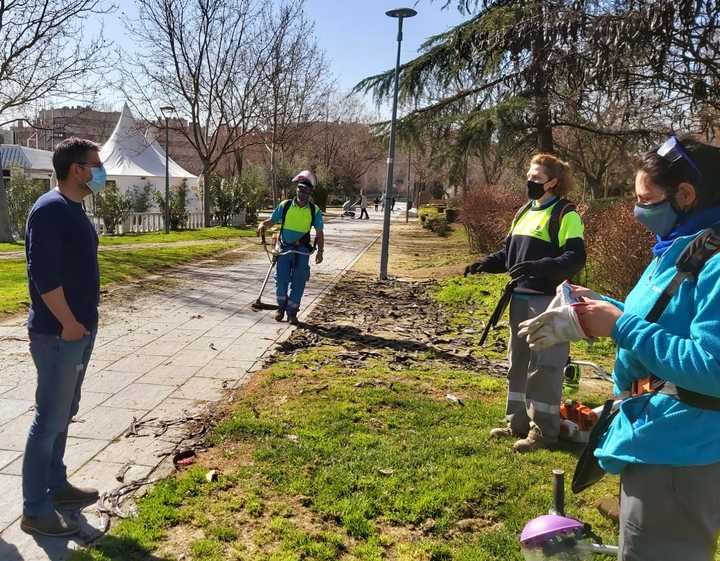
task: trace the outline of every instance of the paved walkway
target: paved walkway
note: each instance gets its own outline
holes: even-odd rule
[[[66,460],[73,482],[109,490],[118,486],[115,476],[127,461],[132,463],[124,482],[146,477],[160,462],[157,454],[171,445],[162,438],[120,438],[134,418],[173,418],[223,398],[224,389],[240,387],[276,344],[289,334],[288,324],[274,322],[271,311],[253,312],[248,305],[254,301],[269,263],[263,254],[229,265],[197,264],[183,267],[167,275],[173,280],[166,289],[145,289],[129,302],[102,307],[98,338],[84,386],[77,422],[71,424]],[[28,428],[33,416],[35,373],[27,348],[27,337],[22,318],[0,324],[0,561],[64,560],[76,546],[71,540],[34,538],[20,531],[22,455]],[[381,232],[381,220],[344,220],[327,224],[325,263],[314,267],[302,306],[305,313]],[[269,283],[264,301],[274,302],[273,286]],[[83,513],[91,524],[93,515]]]

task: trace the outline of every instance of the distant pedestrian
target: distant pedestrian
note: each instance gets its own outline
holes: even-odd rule
[[[395,197],[392,197],[391,200],[391,211],[394,211],[396,201]]]
[[[369,215],[367,211],[368,201],[367,196],[363,193],[361,193],[360,201],[360,205],[361,211],[359,217],[359,219],[366,218],[364,219],[369,219]]]
[[[88,140],[69,138],[57,145],[52,159],[59,186],[37,199],[27,220],[26,255],[31,304],[28,322],[30,350],[37,372],[34,419],[29,431],[23,462],[23,513],[21,527],[25,532],[49,536],[68,536],[79,532],[78,522],[63,518],[56,508],[81,508],[97,502],[98,490],[77,488],[68,482],[64,456],[70,420],[78,412],[82,386],[97,332],[100,276],[97,257],[98,237],[82,206],[83,198],[104,188],[107,175],[99,156],[99,146]]]
[[[378,207],[381,201],[380,195],[378,193],[374,199],[374,209],[376,213],[378,211]]]

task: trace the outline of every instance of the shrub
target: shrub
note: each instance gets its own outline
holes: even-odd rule
[[[586,241],[588,253],[589,275],[589,283],[594,289],[618,298],[623,299],[636,283],[651,258],[651,248],[653,244],[653,236],[633,217],[633,203],[624,201],[605,205],[596,205],[588,209],[583,216],[586,229]]]
[[[172,186],[170,190],[170,230],[179,230],[185,228],[188,216],[187,205],[187,201],[188,189],[187,180],[183,179],[179,185]],[[163,195],[156,191],[155,193],[156,201],[163,215],[165,215],[165,200]]]
[[[125,193],[121,193],[116,185],[112,184],[94,195],[94,202],[95,214],[101,218],[105,226],[105,233],[113,235],[116,232],[117,226],[123,222],[132,211],[132,201],[131,196]]]
[[[436,217],[439,215],[439,211],[434,207],[422,206],[419,211],[419,217],[421,224],[425,227],[426,220],[431,217]]]
[[[147,181],[144,186],[133,185],[128,192],[131,202],[132,212],[137,213],[144,213],[148,211],[152,202],[152,196],[154,189],[153,184]]]
[[[446,236],[450,231],[450,227],[444,215],[437,213],[425,215],[426,216],[422,223],[423,227],[432,231],[440,236]]]
[[[11,169],[11,175],[10,179],[7,183],[8,206],[11,228],[22,239],[24,239],[27,216],[35,201],[48,190],[46,185],[40,180],[32,180],[26,176],[21,168],[14,166]]]
[[[476,188],[465,196],[462,201],[460,211],[460,220],[466,228],[472,252],[483,253],[495,251],[505,238],[515,214],[525,201],[520,194],[497,186],[485,186]]]
[[[241,179],[237,177],[226,178],[222,178],[218,176],[211,176],[209,183],[210,195],[215,208],[215,215],[220,225],[227,227],[230,223],[232,215],[239,213],[246,205]]]

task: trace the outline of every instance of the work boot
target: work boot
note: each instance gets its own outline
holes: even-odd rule
[[[25,532],[31,534],[35,534],[52,537],[64,537],[71,536],[79,532],[80,528],[76,522],[72,521],[67,521],[62,515],[55,511],[49,513],[45,513],[35,516],[31,516],[23,515],[21,522],[21,529]]]
[[[284,309],[280,308],[276,311],[276,312],[274,317],[277,322],[279,322],[283,321],[285,313]]]
[[[99,495],[98,490],[90,488],[78,488],[69,483],[64,489],[53,492],[52,500],[55,507],[59,509],[64,508],[70,508],[77,509],[94,504],[98,501]]]
[[[523,436],[523,435],[514,431],[509,427],[502,427],[496,428],[491,429],[489,434],[491,438],[495,438],[497,439],[501,438],[514,437],[518,438]]]
[[[519,453],[524,453],[533,451],[544,448],[552,448],[557,443],[547,441],[543,436],[541,431],[538,426],[533,425],[530,429],[528,436],[515,442],[512,447],[513,450]]]
[[[299,321],[296,314],[288,314],[288,321],[291,325],[295,326],[299,325]]]

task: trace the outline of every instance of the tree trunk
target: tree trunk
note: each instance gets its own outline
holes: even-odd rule
[[[536,99],[536,109],[537,113],[536,118],[537,142],[538,150],[543,153],[554,154],[555,152],[554,148],[553,133],[551,124],[549,103],[546,91],[537,91]]]
[[[241,178],[243,173],[244,161],[244,150],[235,150],[235,161],[237,176]]]
[[[12,242],[14,241],[10,225],[9,206],[7,192],[5,184],[5,180],[0,169],[0,242]]]
[[[275,168],[276,164],[276,153],[274,140],[271,145],[270,165],[271,179],[271,184],[273,205],[273,209],[278,205],[277,197],[276,174]]]
[[[533,82],[533,95],[535,103],[536,119],[537,147],[540,152],[554,154],[554,147],[549,99],[549,89],[547,83],[547,53],[541,30],[537,30],[533,41],[532,56],[532,63],[533,70],[531,74]],[[544,22],[546,15],[543,3],[539,3],[539,14]]]
[[[208,168],[203,164],[203,170],[201,175],[203,184],[203,205],[204,227],[209,227],[211,224],[211,216],[210,212],[211,206],[211,194],[209,186],[210,174]]]

